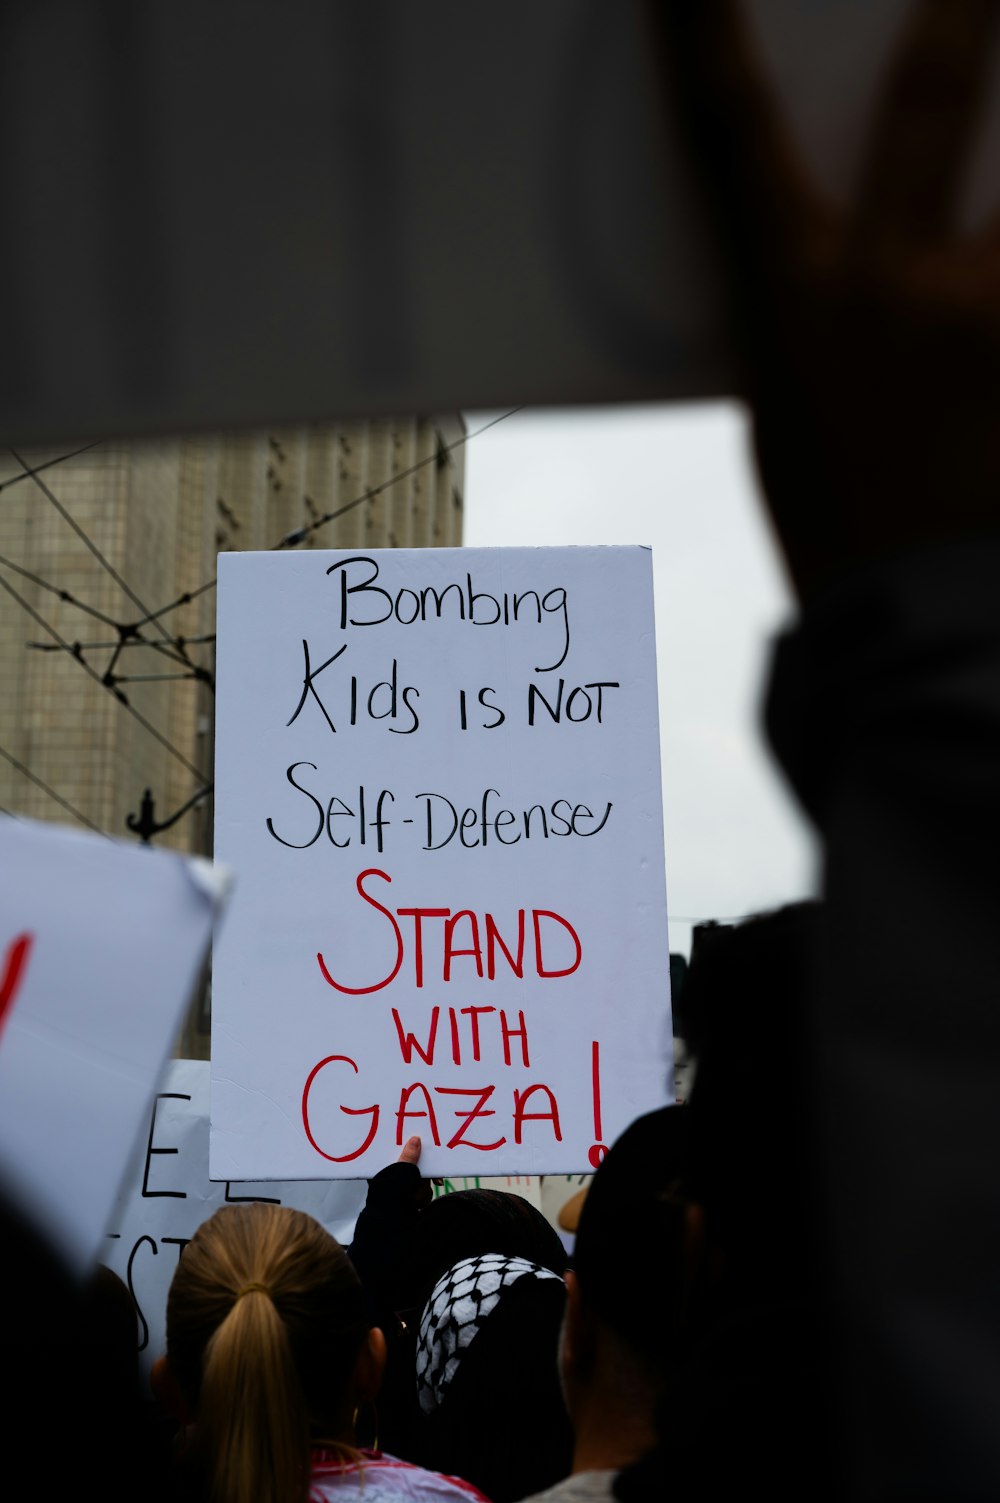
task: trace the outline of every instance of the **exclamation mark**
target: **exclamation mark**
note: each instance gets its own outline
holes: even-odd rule
[[[592,1077],[595,1141],[589,1151],[588,1156],[591,1166],[596,1170],[609,1150],[601,1140],[602,1134],[600,1076],[599,1043],[595,1040],[592,1044]]]

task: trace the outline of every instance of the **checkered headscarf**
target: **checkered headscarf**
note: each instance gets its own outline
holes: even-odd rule
[[[422,1314],[416,1350],[416,1380],[420,1407],[424,1414],[431,1414],[441,1403],[448,1385],[458,1369],[462,1354],[470,1345],[498,1304],[505,1289],[525,1277],[563,1281],[551,1270],[522,1258],[491,1253],[463,1259],[451,1267],[437,1282]]]

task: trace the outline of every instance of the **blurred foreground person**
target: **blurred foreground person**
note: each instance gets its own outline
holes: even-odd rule
[[[827,1454],[836,1450],[844,1497],[986,1499],[1000,1495],[1000,968],[1000,441],[1000,233],[995,219],[969,226],[961,195],[996,66],[998,6],[994,0],[920,0],[910,5],[866,133],[850,203],[831,202],[797,152],[737,0],[667,0],[655,9],[665,28],[664,57],[716,230],[764,496],[802,606],[801,625],[778,646],[767,713],[772,744],[824,841],[827,912],[807,1008],[815,1049],[799,1061],[819,1122],[811,1182],[823,1221],[832,1308]]]
[[[386,1350],[381,1330],[369,1327],[361,1285],[342,1247],[312,1217],[286,1207],[256,1203],[222,1208],[203,1224],[185,1249],[172,1282],[167,1307],[167,1355],[154,1366],[154,1391],[189,1429],[186,1468],[191,1495],[217,1503],[312,1503],[357,1496],[371,1503],[404,1497],[411,1503],[470,1503],[483,1495],[458,1479],[442,1477],[354,1444],[354,1423],[359,1408],[376,1397]]]
[[[14,1207],[0,1190],[0,1288],[4,1289],[0,1335],[4,1379],[2,1434],[9,1451],[9,1491],[14,1490],[20,1462],[25,1487],[44,1499],[63,1490],[62,1478],[71,1459],[85,1457],[103,1503],[123,1503],[134,1496],[136,1474],[143,1473],[143,1497],[155,1503],[163,1497],[163,1448],[145,1416],[138,1383],[136,1311],[127,1289],[116,1276],[100,1266],[85,1281],[70,1270],[53,1244]],[[65,1381],[68,1360],[79,1364],[76,1381]]]
[[[805,1488],[811,1498],[826,1497],[837,1491],[837,1454],[829,1439],[829,1371],[824,1249],[816,1222],[814,1179],[817,1153],[813,1107],[807,1091],[812,1053],[808,999],[824,917],[820,903],[801,903],[739,923],[697,931],[684,991],[697,1067],[689,1104],[684,1179],[687,1200],[684,1380],[661,1429],[670,1436],[673,1480],[721,1492],[737,1486],[749,1474],[767,1474],[769,1497],[798,1497]]]

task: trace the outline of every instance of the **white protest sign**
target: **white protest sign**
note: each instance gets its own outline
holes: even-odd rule
[[[429,1175],[532,1174],[586,1170],[635,1116],[672,1099],[668,964],[650,553],[639,547],[222,555],[219,572],[216,851],[239,875],[237,896],[214,955],[211,1168],[219,1179],[359,1176],[383,1166],[414,1131],[423,1137],[422,1170]]]
[[[218,869],[179,856],[46,825],[7,818],[0,821],[0,1180],[6,1193],[45,1231],[79,1272],[96,1259],[113,1201],[201,966],[224,884]]]
[[[308,1182],[229,1185],[208,1180],[209,1070],[208,1061],[172,1060],[161,1083],[129,1173],[113,1211],[101,1259],[127,1283],[137,1309],[140,1360],[146,1370],[165,1349],[165,1323],[167,1295],[180,1253],[202,1222],[224,1204],[266,1199],[306,1211],[320,1222],[343,1244],[349,1243],[368,1188],[364,1182]]]

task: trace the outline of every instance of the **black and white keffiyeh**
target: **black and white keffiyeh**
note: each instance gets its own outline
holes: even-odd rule
[[[501,1299],[504,1290],[526,1276],[560,1281],[558,1275],[540,1265],[521,1258],[492,1253],[461,1259],[438,1280],[422,1314],[416,1350],[416,1380],[420,1407],[424,1414],[431,1414],[442,1401],[446,1389],[457,1371],[461,1358]]]

